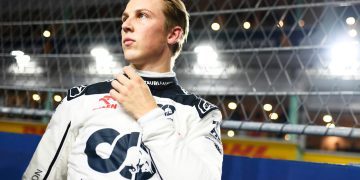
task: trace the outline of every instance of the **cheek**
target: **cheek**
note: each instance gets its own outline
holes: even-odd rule
[[[146,42],[145,44],[150,47],[147,48],[159,48],[159,46],[163,46],[167,44],[166,36],[163,31],[162,29],[158,28],[153,28],[153,29],[143,32],[144,36],[145,37],[143,37]]]

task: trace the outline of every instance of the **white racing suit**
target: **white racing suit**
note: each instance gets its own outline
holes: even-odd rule
[[[36,150],[28,167],[23,175],[23,179],[42,179],[57,180],[61,179],[80,180],[93,179],[97,180],[110,179],[118,180],[127,179],[201,180],[221,180],[223,153],[220,137],[220,130],[221,114],[217,107],[202,99],[183,90],[177,83],[175,73],[171,72],[162,74],[158,73],[138,72],[148,85],[159,107],[136,121],[126,113],[122,106],[108,94],[111,88],[111,81],[102,82],[86,86],[86,85],[70,88],[66,97],[56,110]]]

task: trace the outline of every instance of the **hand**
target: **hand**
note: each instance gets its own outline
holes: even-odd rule
[[[111,84],[114,89],[110,89],[110,95],[123,106],[125,110],[137,120],[147,113],[154,109],[158,107],[154,98],[151,93],[149,88],[142,78],[138,75],[132,67],[127,66],[123,68],[124,72],[129,78],[122,74],[116,75],[116,79],[111,82]]]

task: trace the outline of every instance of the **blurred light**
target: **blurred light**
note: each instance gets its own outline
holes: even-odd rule
[[[62,98],[60,95],[55,95],[54,97],[54,101],[57,102],[61,102]]]
[[[229,130],[227,133],[228,137],[234,137],[235,133],[233,130]]]
[[[29,67],[31,58],[30,57],[29,55],[18,55],[20,56],[15,56],[15,57],[20,74],[21,73],[26,72],[26,67]]]
[[[243,23],[244,30],[245,29],[250,29],[251,25],[250,22],[247,21]]]
[[[321,139],[323,140],[320,142],[320,149],[325,150],[329,150],[333,151],[342,150],[340,149],[344,150],[350,148],[351,145],[349,141],[344,139],[345,138],[332,136],[328,136]]]
[[[272,106],[271,104],[265,104],[263,107],[264,110],[267,111],[271,111],[273,107]]]
[[[194,51],[196,54],[197,58],[196,62],[192,68],[191,71],[196,75],[204,76],[204,75],[218,78],[220,77],[225,78],[230,75],[236,73],[238,70],[237,66],[231,65],[226,64],[218,60],[218,54],[214,48],[212,46],[208,45],[209,43],[205,45],[199,45],[195,47]]]
[[[357,49],[358,42],[352,41],[354,42],[345,42],[339,43],[332,48],[332,59],[336,61],[352,61],[356,60],[358,53],[358,47]]]
[[[11,54],[13,57],[14,55],[19,67],[23,68],[28,65],[31,59],[29,55],[24,55],[26,54],[22,51],[18,50],[13,50],[15,51],[11,51]]]
[[[335,128],[336,127],[334,123],[327,123],[326,126],[328,128]]]
[[[356,37],[357,35],[357,31],[354,29],[350,29],[352,30],[349,30],[348,34],[352,37]]]
[[[284,21],[282,20],[280,20],[277,25],[277,27],[282,28],[284,25]]]
[[[194,50],[196,54],[197,52],[197,62],[200,64],[198,65],[205,66],[215,67],[219,66],[219,63],[217,59],[218,55],[212,47],[207,45],[199,45],[201,46],[197,46]]]
[[[108,55],[106,56],[100,57],[96,57],[96,59],[97,61],[108,62],[113,60],[113,56],[112,55]]]
[[[43,72],[44,71],[43,68],[37,66],[36,63],[37,62],[32,61],[30,56],[25,54],[23,51],[17,50],[13,50],[10,54],[15,57],[16,63],[13,64],[9,66],[9,70],[14,73],[17,74],[39,74]]]
[[[43,36],[47,38],[51,36],[51,32],[47,30],[46,29],[43,33]]]
[[[211,26],[212,30],[217,31],[220,29],[220,24],[216,22],[214,22],[214,24],[213,22]]]
[[[233,102],[231,102],[228,104],[228,108],[232,110],[235,110],[237,108],[237,104]]]
[[[100,70],[102,75],[103,73],[103,71],[108,71],[109,67],[113,67],[114,66],[113,57],[108,50],[102,47],[97,47],[95,48],[94,48],[90,51],[91,55],[95,58],[96,62],[96,67],[99,72]]]
[[[277,113],[270,113],[269,118],[272,120],[277,120],[279,117]]]
[[[106,49],[102,47],[95,47],[97,48],[93,48],[90,53],[92,53],[90,54],[94,57],[101,57],[110,55],[109,51]]]
[[[333,122],[332,121],[333,119],[331,115],[324,115],[323,117],[323,121],[327,123]]]
[[[290,136],[291,135],[287,134],[284,136],[284,140],[289,141],[290,140]]]
[[[299,20],[298,24],[299,24],[300,27],[304,27],[305,25],[305,21],[303,20]]]
[[[35,94],[32,95],[32,99],[35,101],[40,101],[41,97],[40,99],[40,95],[35,93]]]
[[[24,55],[24,52],[19,50],[13,50],[15,51],[11,51],[11,55],[14,56],[20,56]]]
[[[354,25],[356,21],[354,17],[349,17],[346,19],[346,23],[349,25]]]
[[[31,59],[29,55],[23,55],[21,56],[16,56],[15,59],[16,59],[19,66],[25,66],[29,63]]]
[[[350,41],[348,42],[342,42],[335,45],[333,47],[331,50],[331,57],[332,61],[329,65],[329,69],[332,74],[337,75],[354,75],[356,72],[359,66],[359,61],[358,63],[359,55],[359,43],[355,41]]]

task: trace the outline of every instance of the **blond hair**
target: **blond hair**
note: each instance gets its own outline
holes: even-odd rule
[[[183,33],[180,39],[177,43],[173,45],[172,50],[173,55],[173,59],[176,59],[179,55],[182,49],[183,45],[187,38],[189,30],[189,13],[188,13],[184,4],[181,0],[164,0],[164,14],[166,18],[165,23],[165,27],[166,31],[168,31],[172,28],[176,26],[180,26],[182,28],[183,32]]]

